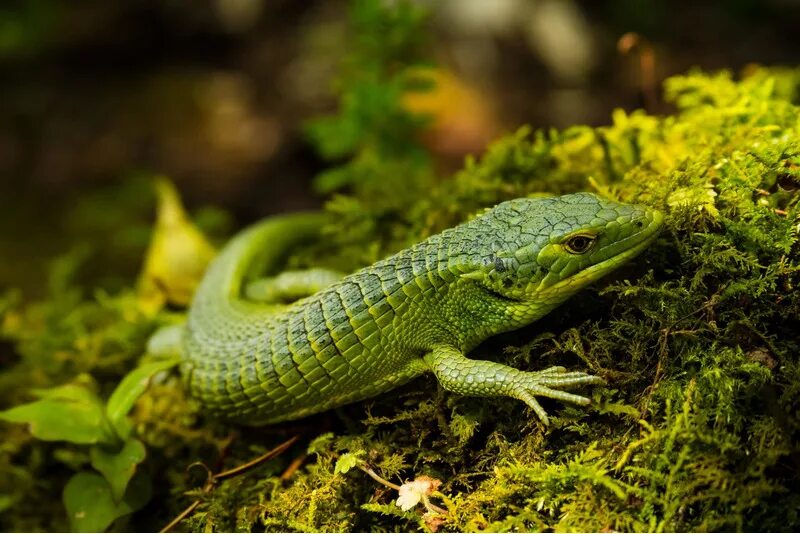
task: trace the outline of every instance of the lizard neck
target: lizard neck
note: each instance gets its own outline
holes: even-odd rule
[[[438,345],[444,344],[468,350],[493,335],[529,324],[549,311],[555,304],[546,307],[509,300],[464,275],[473,271],[492,255],[479,243],[470,242],[470,234],[463,235],[453,232],[445,232],[377,263],[354,276],[377,276],[381,281],[386,300],[392,307],[403,327],[395,329],[404,344],[414,351],[427,351]]]

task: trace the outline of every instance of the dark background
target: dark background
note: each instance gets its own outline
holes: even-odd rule
[[[311,180],[325,165],[307,142],[302,126],[308,119],[335,110],[334,78],[346,48],[348,2],[337,0],[124,0],[110,1],[4,0],[0,6],[0,286],[19,286],[34,293],[41,283],[44,259],[66,251],[82,238],[113,250],[144,246],[153,203],[141,178],[163,173],[174,179],[190,208],[220,207],[199,212],[207,227],[225,232],[270,213],[320,205],[325,199],[312,193]],[[540,127],[609,123],[614,108],[670,112],[659,96],[661,79],[693,68],[743,70],[751,63],[797,65],[800,49],[800,0],[681,2],[665,0],[450,0],[419,3],[430,8],[430,58],[446,72],[452,90],[431,104],[438,119],[425,138],[445,174],[459,166],[465,154],[479,153],[488,141],[525,123]],[[120,252],[124,272],[135,273],[140,265]],[[122,214],[142,213],[135,223]]]

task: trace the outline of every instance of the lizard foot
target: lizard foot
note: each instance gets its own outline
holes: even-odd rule
[[[549,425],[549,417],[536,399],[537,396],[555,399],[563,402],[585,406],[591,403],[589,398],[563,391],[561,389],[587,385],[604,384],[604,380],[600,377],[581,372],[568,372],[565,368],[556,366],[537,372],[525,372],[521,371],[514,377],[512,387],[512,395],[526,403],[537,415],[545,425]]]
[[[546,426],[550,419],[535,397],[546,397],[578,405],[586,405],[591,402],[588,398],[563,391],[562,389],[594,384],[604,384],[603,378],[580,372],[569,372],[563,367],[558,366],[535,372],[526,372],[492,361],[467,359],[458,349],[448,346],[439,346],[424,357],[424,362],[436,376],[442,386],[450,391],[462,394],[480,396],[509,396],[521,400],[531,407]]]

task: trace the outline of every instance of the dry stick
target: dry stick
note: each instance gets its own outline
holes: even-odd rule
[[[290,479],[296,471],[297,471],[307,458],[307,454],[303,454],[292,461],[286,469],[280,476],[280,481],[284,482]]]
[[[170,532],[173,528],[191,514],[199,505],[201,501],[197,500],[184,510],[169,523],[159,531],[162,533]]]
[[[393,483],[381,477],[371,468],[362,466],[363,465],[357,465],[358,468],[367,474],[372,478],[378,482],[397,491],[400,491],[400,486]]]
[[[203,489],[204,493],[210,492],[213,488],[217,481],[239,475],[281,454],[298,440],[300,436],[296,435],[273,449],[253,460],[237,467],[227,470],[215,475],[211,474],[207,479]],[[160,531],[162,534],[168,532],[195,510],[200,505],[201,500],[197,499],[164,527]]]
[[[270,451],[255,459],[247,463],[215,475],[215,480],[219,480],[240,474],[269,460],[281,454],[298,440],[300,436],[296,435],[285,442],[279,445]]]
[[[429,499],[427,495],[422,495],[423,506],[424,505],[428,511],[432,511],[439,514],[447,516],[448,514],[447,510],[440,507],[432,503]]]

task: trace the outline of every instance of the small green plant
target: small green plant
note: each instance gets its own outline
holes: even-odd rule
[[[0,419],[10,422],[27,424],[33,436],[44,441],[64,441],[88,447],[89,462],[94,471],[82,470],[71,477],[63,491],[63,501],[72,529],[79,532],[103,531],[117,519],[138,510],[149,500],[151,491],[149,478],[137,468],[146,457],[145,445],[134,436],[128,414],[139,396],[145,391],[152,376],[175,365],[178,360],[165,360],[145,364],[130,372],[120,383],[104,404],[96,394],[97,387],[90,375],[82,375],[74,382],[58,387],[33,391],[39,400],[0,412]]]

